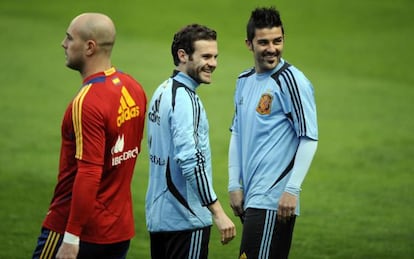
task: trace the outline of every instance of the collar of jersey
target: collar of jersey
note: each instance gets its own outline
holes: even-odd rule
[[[93,83],[101,82],[105,81],[105,79],[106,77],[111,75],[115,73],[116,71],[117,70],[113,67],[110,68],[110,69],[100,72],[93,74],[84,79],[83,85],[87,85]]]
[[[256,76],[259,78],[264,78],[269,76],[270,75],[271,75],[277,71],[284,65],[285,61],[285,60],[281,58],[279,64],[273,69],[269,71],[263,72],[265,73],[259,73],[261,74],[256,73]]]
[[[177,72],[173,78],[173,79],[183,84],[187,87],[194,91],[200,85],[195,80],[186,74],[182,72]]]

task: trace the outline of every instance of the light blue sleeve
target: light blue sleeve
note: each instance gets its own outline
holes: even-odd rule
[[[301,190],[301,186],[308,172],[317,148],[317,141],[309,139],[305,137],[301,137],[295,158],[294,165],[292,170],[292,174],[286,187],[285,191],[297,196],[298,196]]]
[[[229,146],[228,163],[228,169],[229,177],[228,190],[229,192],[243,189],[241,177],[241,168],[239,156],[239,151],[237,139],[238,137],[236,133],[232,132]]]
[[[206,206],[211,204],[218,199],[213,189],[211,174],[211,166],[206,163],[211,163],[209,155],[206,152],[210,153],[209,146],[201,147],[199,141],[198,134],[205,134],[199,131],[199,124],[208,122],[199,121],[202,117],[200,113],[202,109],[195,95],[186,91],[184,87],[179,87],[177,91],[174,110],[171,115],[171,122],[172,132],[175,154],[174,158],[181,167],[183,175],[199,198],[202,205]]]

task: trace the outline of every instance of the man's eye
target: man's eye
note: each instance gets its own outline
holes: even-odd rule
[[[274,44],[279,44],[283,42],[283,39],[281,38],[274,40]]]

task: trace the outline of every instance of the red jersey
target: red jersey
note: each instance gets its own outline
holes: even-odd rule
[[[131,182],[136,161],[140,148],[143,133],[147,99],[141,85],[128,75],[112,68],[106,71],[92,75],[84,80],[83,85],[78,94],[69,105],[64,116],[61,129],[62,139],[58,180],[48,213],[44,221],[43,226],[56,232],[62,233],[66,231],[79,236],[82,241],[104,244],[129,240],[135,235],[131,191]]]

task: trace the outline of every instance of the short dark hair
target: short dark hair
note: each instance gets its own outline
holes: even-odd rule
[[[171,48],[171,52],[173,57],[174,63],[177,66],[180,62],[176,52],[180,49],[184,49],[186,53],[190,56],[194,53],[195,49],[194,48],[194,42],[200,40],[212,40],[216,41],[217,37],[216,31],[209,28],[205,26],[197,24],[191,24],[186,26],[177,32],[174,36]]]
[[[247,24],[247,39],[248,41],[252,41],[255,35],[255,30],[258,29],[278,27],[282,27],[282,32],[284,35],[284,30],[282,21],[280,15],[279,11],[274,7],[270,7],[264,7],[256,8],[256,9],[252,11],[250,18]]]

